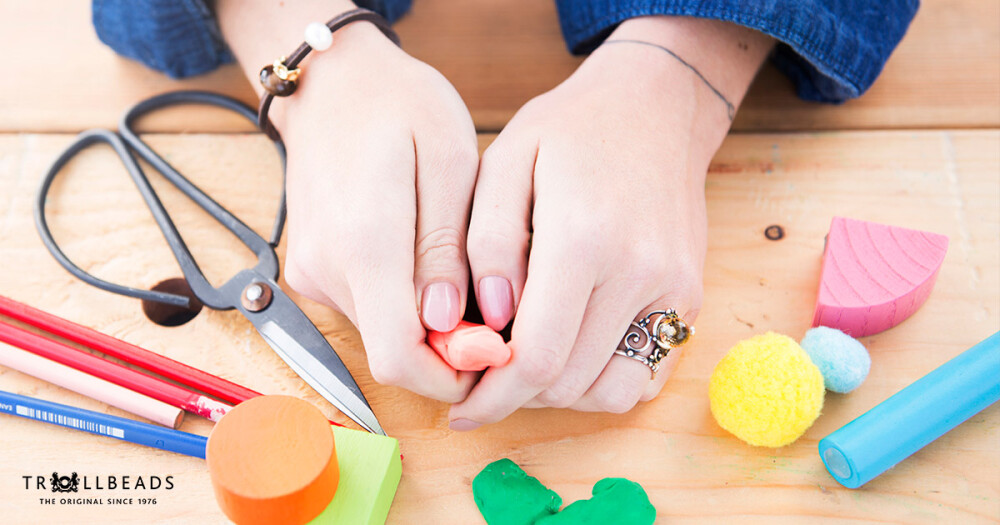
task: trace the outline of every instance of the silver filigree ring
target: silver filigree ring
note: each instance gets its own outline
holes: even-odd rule
[[[651,379],[654,379],[660,363],[669,353],[672,348],[680,346],[688,342],[695,331],[694,327],[686,324],[673,309],[653,311],[633,322],[624,337],[621,346],[613,353],[636,360],[651,368]]]

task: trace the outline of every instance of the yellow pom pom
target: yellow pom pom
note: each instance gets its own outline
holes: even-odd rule
[[[780,447],[795,441],[809,428],[820,413],[824,397],[824,380],[820,371],[796,341],[784,335],[769,332],[737,343],[717,365],[711,378],[709,392],[712,413],[719,425],[751,445],[770,447]]]

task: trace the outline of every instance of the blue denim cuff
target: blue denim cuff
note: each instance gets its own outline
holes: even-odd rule
[[[760,31],[780,41],[773,56],[775,64],[796,83],[799,96],[807,100],[837,103],[859,96],[869,88],[881,71],[885,62],[905,33],[919,5],[919,0],[763,0],[755,2],[735,0],[557,0],[562,28],[569,49],[576,54],[587,53],[599,45],[618,24],[630,18],[653,15],[689,16],[727,21]]]
[[[233,60],[233,56],[224,42],[216,20],[204,0],[92,0],[92,21],[100,40],[118,53],[175,78],[181,78],[205,73]],[[360,6],[374,10],[394,22],[409,9],[411,0],[360,0],[355,2]]]
[[[412,0],[355,0],[354,4],[379,13],[392,24],[408,12],[412,4]]]
[[[221,33],[211,12],[202,0],[93,0],[92,5],[93,24],[101,41],[122,55],[133,59],[176,78],[191,76],[206,72],[234,59],[221,38]]]

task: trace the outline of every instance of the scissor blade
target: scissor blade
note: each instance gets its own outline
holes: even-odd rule
[[[309,334],[309,341],[317,341],[310,348],[306,348],[274,321],[270,320],[257,325],[257,330],[265,340],[284,361],[304,380],[322,396],[346,415],[370,432],[386,435],[358,386],[343,363],[319,332],[310,322],[307,327],[316,334]],[[300,338],[308,334],[298,334]]]

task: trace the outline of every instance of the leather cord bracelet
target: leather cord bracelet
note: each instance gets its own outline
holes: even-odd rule
[[[377,13],[363,8],[359,8],[342,13],[324,24],[315,22],[308,25],[305,32],[306,39],[287,59],[283,56],[273,63],[262,68],[259,75],[260,82],[265,91],[258,106],[258,128],[274,141],[281,137],[268,118],[268,112],[274,97],[286,97],[294,93],[297,87],[298,79],[302,72],[298,65],[312,50],[323,51],[329,48],[332,43],[332,33],[351,23],[361,21],[372,23],[388,38],[396,45],[400,45],[399,37],[391,28],[387,20]]]

